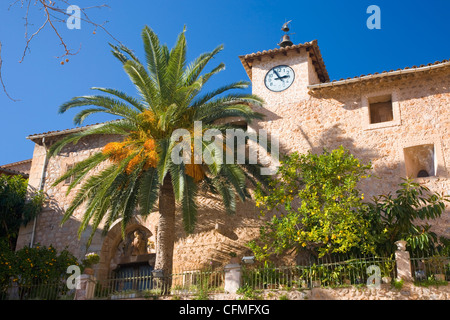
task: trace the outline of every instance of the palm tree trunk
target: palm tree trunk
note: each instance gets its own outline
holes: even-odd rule
[[[157,234],[156,253],[155,270],[163,270],[163,278],[159,280],[163,295],[170,293],[173,258],[173,253],[175,237],[175,199],[170,176],[168,175],[165,179],[160,189],[159,200],[159,220]]]

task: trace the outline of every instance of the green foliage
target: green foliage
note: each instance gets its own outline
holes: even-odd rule
[[[450,239],[443,236],[442,235],[439,239],[438,246],[437,244],[436,251],[441,254],[440,255],[448,257],[450,257]]]
[[[404,280],[402,278],[401,280],[393,279],[391,284],[393,285],[391,286],[398,290],[401,290],[403,288],[404,284]]]
[[[239,299],[242,300],[261,300],[262,298],[261,294],[260,296],[261,290],[256,290],[250,285],[242,285],[236,292],[237,294],[241,294],[243,296]]]
[[[343,148],[341,147],[330,152],[326,150],[320,155],[309,153],[302,155],[295,153],[285,157],[281,163],[276,177],[272,178],[267,189],[259,184],[255,196],[257,206],[261,207],[262,215],[273,210],[277,212],[268,223],[259,230],[261,236],[258,242],[254,241],[249,244],[258,259],[264,259],[273,254],[280,254],[293,248],[298,251],[305,249],[320,257],[332,253],[344,253],[356,249],[362,252],[373,252],[375,239],[361,209],[365,207],[364,196],[357,188],[358,182],[368,177],[367,172],[371,165],[365,165]]]
[[[14,252],[10,249],[8,241],[5,239],[0,239],[0,293],[5,292],[9,285],[11,277],[12,277],[16,274],[15,256]]]
[[[93,266],[99,262],[100,260],[100,258],[98,254],[96,253],[89,253],[85,255],[85,260],[84,258],[82,262],[84,266],[89,268]]]
[[[284,285],[287,283],[283,277],[283,273],[271,263],[265,260],[263,267],[253,266],[244,267],[243,274],[243,283],[253,288],[256,287],[266,288],[269,285],[278,285],[282,284]]]
[[[25,224],[32,220],[40,211],[44,202],[44,196],[42,192],[28,193],[28,180],[18,175],[12,176],[0,175],[0,238],[6,238],[11,248],[15,248],[15,242],[19,231],[20,225]],[[27,199],[27,195],[29,195],[29,199]]]
[[[414,281],[414,285],[417,286],[424,287],[437,286],[435,287],[442,286],[446,286],[448,285],[448,281],[441,280],[437,280],[433,277],[429,277],[427,280]]]
[[[34,248],[25,247],[15,252],[16,261],[15,264],[17,280],[20,284],[43,283],[55,281],[66,275],[67,267],[71,265],[79,265],[77,260],[68,250],[63,250],[59,253],[51,246],[48,247],[37,244]]]
[[[392,275],[395,268],[395,263],[394,254],[391,254],[390,258],[385,260],[380,266],[380,269],[382,277],[384,276],[388,276],[389,277]]]
[[[34,248],[25,247],[15,252],[10,250],[5,240],[0,243],[0,289],[3,293],[10,284],[11,280],[21,286],[27,286],[39,284],[51,284],[56,282],[67,276],[67,267],[71,265],[79,265],[77,260],[68,250],[63,250],[59,253],[51,246],[48,247],[37,244]]]
[[[423,252],[427,251],[432,254],[437,244],[437,238],[436,234],[430,231],[431,226],[423,221],[435,219],[441,216],[445,209],[445,202],[448,198],[437,193],[433,193],[426,187],[414,182],[409,179],[400,184],[395,197],[390,194],[375,197],[373,203],[369,203],[367,215],[373,232],[379,235],[377,247],[380,255],[389,255],[395,252],[396,249],[395,242],[399,240],[406,240],[410,249],[415,250],[419,249]],[[446,240],[442,237],[443,246]]]
[[[200,288],[197,292],[194,299],[192,300],[209,300],[208,290],[204,288]]]
[[[294,153],[284,158],[278,170],[278,175],[270,180],[268,187],[258,186],[256,193],[256,205],[261,208],[261,214],[275,212],[272,218],[260,230],[260,239],[248,243],[258,260],[264,260],[274,254],[281,254],[289,250],[307,250],[316,256],[335,255],[349,252],[374,254],[385,257],[391,256],[396,250],[395,241],[406,240],[410,249],[414,250],[418,249],[433,254],[435,250],[449,254],[449,240],[442,237],[437,241],[436,235],[430,231],[431,226],[425,221],[439,218],[445,209],[445,202],[448,198],[437,193],[433,193],[425,186],[406,180],[400,184],[395,196],[390,194],[374,197],[373,202],[365,202],[363,193],[358,190],[358,183],[369,176],[370,165],[365,165],[341,147],[330,152],[326,150],[320,155],[309,153],[302,155]]]

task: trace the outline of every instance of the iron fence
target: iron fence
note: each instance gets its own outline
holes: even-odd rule
[[[425,256],[415,255],[410,258],[411,262],[411,268],[413,278],[416,282],[431,283],[442,283],[450,281],[450,257],[441,256],[437,255],[429,257],[430,256]]]
[[[285,289],[289,288],[306,289],[314,287],[327,286],[332,287],[348,285],[364,285],[373,280],[373,284],[377,283],[375,277],[379,275],[380,281],[389,282],[395,278],[395,260],[391,258],[377,257],[362,257],[358,258],[332,258],[320,259],[311,264],[292,266],[245,266],[243,272],[243,286],[255,289]]]
[[[65,280],[60,280],[58,281],[47,282],[41,281],[35,281],[32,283],[27,283],[23,284],[13,281],[0,292],[0,300],[73,300],[75,295],[75,290],[68,288]]]
[[[144,272],[127,274],[123,274],[119,277],[115,276],[107,279],[100,279],[96,281],[94,297],[97,299],[131,299],[141,297],[146,298],[155,297],[163,295],[199,295],[211,293],[218,293],[224,291],[224,270],[192,270],[175,272],[168,276],[164,277],[160,277],[154,274],[152,270],[145,270]]]
[[[396,279],[396,266],[394,257],[341,257],[318,259],[312,262],[294,266],[282,266],[250,264],[242,264],[242,287],[254,289],[308,289],[321,286],[335,287],[350,285],[367,285],[378,276],[382,281],[387,283],[392,279]],[[224,292],[225,278],[224,268],[213,270],[199,270],[177,271],[166,277],[156,276],[152,270],[144,270],[137,273],[122,273],[111,278],[95,280],[95,286],[94,295],[95,299],[118,299],[149,298],[164,295],[181,296],[185,295],[198,296]],[[35,282],[31,284],[22,284],[13,281],[7,286],[0,288],[0,300],[50,300],[73,299],[76,291],[68,288],[66,283],[63,279],[55,282]],[[438,284],[450,281],[450,257],[411,254],[411,272],[417,284]]]

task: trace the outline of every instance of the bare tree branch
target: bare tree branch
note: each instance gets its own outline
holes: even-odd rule
[[[15,0],[10,4],[9,8],[20,3],[21,8],[26,7],[24,19],[25,21],[25,39],[26,41],[23,53],[19,63],[23,62],[29,50],[32,40],[40,34],[42,30],[49,26],[53,31],[59,40],[60,44],[63,48],[63,54],[56,57],[59,59],[72,55],[71,56],[78,54],[82,46],[76,51],[72,50],[61,35],[59,27],[55,23],[66,23],[71,14],[67,13],[67,9],[71,4],[66,0]],[[108,5],[102,3],[102,5],[80,8],[80,21],[83,21],[94,27],[94,34],[98,28],[102,29],[107,35],[120,44],[122,43],[114,37],[104,26],[108,21],[102,23],[98,23],[90,19],[86,12],[89,9],[109,7]],[[44,15],[43,21],[40,27],[30,36],[28,30],[30,25],[29,20],[30,8],[32,4],[36,11],[42,11]],[[18,101],[11,98],[6,89],[6,87],[3,81],[1,70],[2,61],[0,56],[0,80],[5,93],[12,101]],[[64,64],[63,60],[60,64]],[[1,49],[1,42],[0,44],[0,51]]]
[[[1,54],[2,44],[0,41],[0,81],[3,88],[3,90],[7,97],[11,100],[15,102],[20,100],[14,99],[9,95],[9,94],[4,83],[2,76],[2,61]]]

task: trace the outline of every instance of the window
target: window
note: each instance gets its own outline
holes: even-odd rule
[[[393,121],[393,114],[392,99],[391,95],[385,95],[383,96],[373,97],[369,98],[369,108],[370,124]]]
[[[435,149],[434,144],[425,144],[404,148],[404,154],[406,171],[406,175],[411,178],[417,178],[435,176],[436,174],[436,164]]]
[[[71,184],[74,180],[74,176],[69,176],[71,177],[66,178],[64,182],[65,185],[67,185]],[[66,172],[72,169],[73,169],[74,165],[75,164],[67,164],[66,167]]]
[[[397,89],[393,88],[369,93],[362,95],[361,100],[363,115],[362,123],[364,130],[374,130],[401,125],[400,104],[400,97]]]

